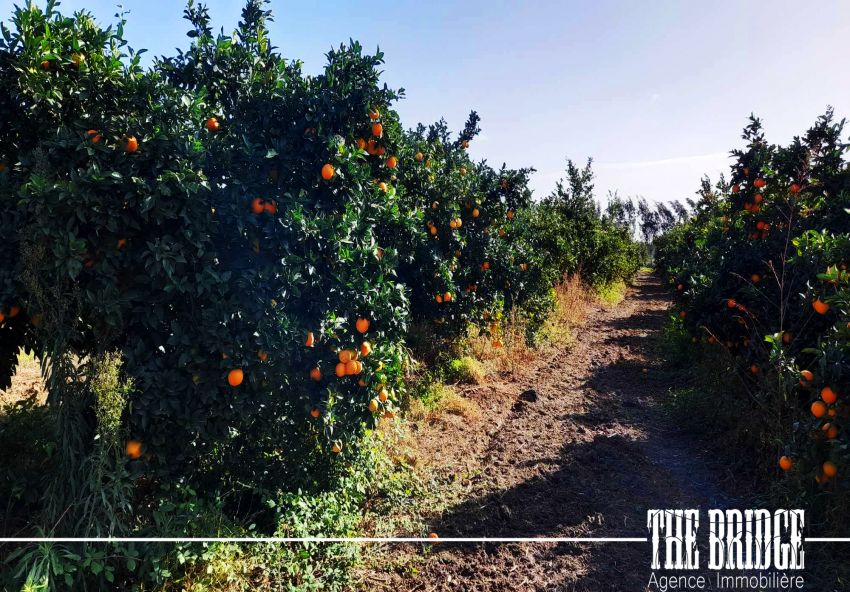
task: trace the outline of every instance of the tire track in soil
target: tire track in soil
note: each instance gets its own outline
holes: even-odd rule
[[[481,471],[470,480],[469,497],[432,522],[432,529],[442,536],[560,536],[646,536],[646,510],[652,508],[705,508],[731,505],[717,484],[719,473],[698,444],[671,425],[659,407],[661,398],[670,386],[658,372],[654,351],[669,308],[669,297],[654,275],[641,274],[623,301],[615,307],[594,304],[570,349],[538,359],[514,382],[474,388],[468,393],[484,410],[483,424],[489,427],[482,436],[482,426],[447,426],[442,436],[451,438],[452,445],[443,444],[440,462],[446,475]],[[540,590],[587,591],[644,591],[649,577],[650,546],[646,543],[435,545],[414,577],[394,574],[385,589],[416,591],[458,590],[469,591]],[[522,402],[519,394],[533,388],[538,396],[535,402]],[[517,400],[510,411],[504,414],[505,396]]]

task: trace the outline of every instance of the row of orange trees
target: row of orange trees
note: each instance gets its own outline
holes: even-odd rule
[[[777,468],[815,497],[827,492],[842,494],[848,475],[850,368],[850,286],[847,265],[850,260],[850,173],[847,166],[844,121],[835,121],[831,110],[788,146],[769,145],[756,118],[744,130],[745,149],[733,151],[732,176],[713,187],[706,181],[692,217],[656,240],[656,259],[678,297],[680,320],[695,340],[728,353],[748,387],[747,413],[739,418],[763,437],[760,445]]]
[[[45,467],[47,498],[43,521],[55,534],[116,533],[150,525],[163,490],[179,482],[212,499],[226,494],[233,514],[256,516],[269,507],[269,491],[332,487],[351,465],[364,431],[398,412],[408,365],[406,338],[411,324],[426,325],[435,338],[458,338],[476,325],[500,344],[499,318],[510,309],[523,310],[533,333],[552,306],[552,286],[564,272],[593,268],[595,261],[571,259],[570,267],[552,263],[565,260],[562,253],[547,252],[528,221],[536,216],[528,184],[530,169],[497,169],[471,160],[466,152],[480,130],[475,112],[457,136],[442,123],[405,132],[391,106],[401,95],[379,83],[382,54],[366,55],[356,42],[331,51],[322,74],[305,76],[299,62],[281,58],[269,40],[264,2],[249,0],[234,35],[214,35],[204,6],[188,5],[191,47],[146,69],[122,37],[123,24],[104,30],[85,12],[66,18],[53,5],[16,10],[0,46],[0,332],[0,387],[10,384],[20,349],[34,352],[43,362],[56,429]],[[104,482],[131,482],[135,504],[118,503],[98,518],[105,504],[85,502],[100,495]],[[633,273],[638,256],[615,276]]]

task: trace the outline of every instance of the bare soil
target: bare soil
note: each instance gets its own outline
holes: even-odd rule
[[[513,380],[472,387],[462,393],[480,406],[483,416],[475,422],[452,416],[435,422],[415,435],[420,454],[436,459],[434,482],[460,482],[462,493],[457,501],[428,519],[429,529],[444,537],[646,537],[646,510],[656,508],[694,508],[725,507],[731,503],[719,486],[721,469],[713,464],[705,446],[672,424],[661,404],[669,383],[659,370],[657,347],[669,306],[668,296],[654,276],[642,273],[619,305],[592,304],[572,346],[543,354]],[[443,543],[426,548],[410,546],[385,549],[391,555],[415,554],[420,561],[391,573],[377,573],[363,583],[370,590],[421,591],[452,590],[475,591],[536,590],[592,591],[645,591],[650,572],[650,545],[646,543],[561,544],[469,544]]]

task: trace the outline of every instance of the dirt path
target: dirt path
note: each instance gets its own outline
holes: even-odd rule
[[[669,385],[657,370],[656,348],[669,304],[667,295],[652,275],[641,275],[623,302],[616,306],[594,305],[572,348],[536,361],[517,382],[479,388],[475,400],[484,406],[486,433],[480,425],[463,431],[448,425],[445,434],[457,442],[441,463],[446,469],[446,477],[468,481],[467,495],[431,524],[441,536],[495,537],[592,536],[645,536],[646,509],[654,508],[724,507],[729,502],[715,484],[719,481],[696,444],[669,423],[659,403]],[[413,591],[448,590],[481,591],[524,590],[556,590],[573,591],[644,590],[649,576],[649,546],[643,542],[574,545],[544,544],[467,545],[445,544],[436,546],[414,576],[397,576],[388,588]],[[487,416],[506,396],[518,401],[502,417],[488,421]],[[535,402],[524,402],[519,395],[531,388],[538,394]]]

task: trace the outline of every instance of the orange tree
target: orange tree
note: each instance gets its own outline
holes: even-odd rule
[[[760,443],[773,461],[783,456],[780,469],[812,486],[841,491],[845,490],[848,436],[846,430],[847,406],[843,399],[850,388],[850,353],[848,319],[850,300],[846,268],[850,252],[850,230],[845,212],[850,204],[850,179],[845,158],[846,146],[841,140],[844,122],[835,122],[831,110],[804,135],[783,148],[766,143],[759,120],[753,118],[744,133],[746,149],[734,151],[730,181],[723,180],[714,188],[705,180],[693,217],[657,240],[656,260],[678,296],[680,322],[698,340],[728,352],[752,395],[753,412],[762,416],[760,433],[769,434]]]

